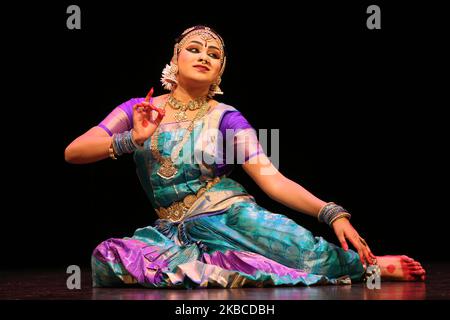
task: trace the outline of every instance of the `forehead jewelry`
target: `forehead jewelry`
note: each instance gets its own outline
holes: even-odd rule
[[[190,39],[195,36],[199,36],[203,41],[207,42],[212,40],[216,40],[219,45],[220,55],[220,62],[223,63],[224,61],[224,46],[222,38],[218,35],[217,35],[213,32],[212,32],[210,28],[206,27],[206,28],[199,29],[192,31],[195,28],[190,28],[186,30],[182,33],[182,36],[185,35],[183,39],[178,43],[175,45],[177,50],[176,51],[177,55],[188,41]]]
[[[178,67],[177,63],[179,54],[188,40],[195,36],[199,36],[202,40],[207,42],[213,40],[213,39],[217,41],[220,53],[220,59],[221,67],[217,78],[213,84],[211,85],[207,96],[211,98],[216,94],[223,94],[219,86],[221,82],[221,77],[224,71],[226,64],[226,59],[223,39],[217,34],[213,32],[210,28],[206,27],[198,29],[192,27],[185,30],[182,34],[183,38],[177,43],[174,46],[172,59],[170,65],[166,65],[162,72],[161,80],[160,80],[165,90],[172,91],[177,82]]]

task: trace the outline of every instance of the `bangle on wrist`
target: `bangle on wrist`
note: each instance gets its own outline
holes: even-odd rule
[[[326,204],[320,209],[318,216],[318,220],[321,222],[327,223],[331,228],[333,222],[340,218],[344,218],[344,217],[350,220],[351,216],[351,214],[345,209],[341,206],[338,205],[333,202],[330,202]]]
[[[116,156],[120,156],[125,153],[132,153],[137,150],[141,150],[144,148],[143,145],[139,145],[136,141],[135,142],[132,135],[132,131],[130,130],[131,131],[126,131],[122,133],[118,133],[113,135],[113,137],[112,148]]]
[[[134,145],[135,145],[137,149],[142,149],[144,144],[144,143],[141,144],[137,143],[133,136],[133,131],[134,131],[133,127],[130,131],[131,140]]]
[[[340,214],[335,217],[331,220],[330,221],[330,225],[331,227],[333,223],[338,220],[341,219],[345,218],[345,219],[349,220],[350,216],[350,214],[348,213],[344,213]]]

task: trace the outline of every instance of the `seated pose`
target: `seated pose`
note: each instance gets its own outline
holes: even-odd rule
[[[226,62],[226,54],[223,40],[217,32],[206,26],[196,26],[186,30],[176,39],[171,63],[163,69],[161,81],[168,94],[153,97],[153,88],[145,98],[134,98],[119,105],[100,123],[73,141],[65,150],[65,158],[68,163],[85,164],[133,153],[139,179],[159,218],[153,225],[137,229],[131,237],[111,238],[102,242],[94,249],[91,260],[94,287],[141,285],[150,288],[182,288],[211,287],[234,288],[246,286],[256,287],[286,285],[347,284],[380,275],[382,280],[423,281],[426,274],[420,263],[405,255],[375,256],[350,222],[351,215],[341,205],[320,200],[297,183],[282,175],[265,154],[257,138],[255,130],[236,108],[213,99],[214,95],[223,93],[219,87]],[[244,170],[269,197],[290,208],[315,217],[332,228],[340,243],[340,247],[313,234],[283,214],[270,212],[257,204],[252,196],[237,182],[228,177],[236,162],[242,164]],[[348,242],[356,249],[349,249]]]

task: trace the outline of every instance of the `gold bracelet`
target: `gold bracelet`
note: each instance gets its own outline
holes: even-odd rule
[[[330,225],[331,227],[333,223],[339,219],[343,218],[347,218],[345,219],[349,220],[350,214],[346,213],[343,213],[339,215],[334,218],[330,221]]]
[[[109,149],[109,157],[114,160],[117,160],[116,154],[113,146],[113,139],[110,145],[108,151]]]

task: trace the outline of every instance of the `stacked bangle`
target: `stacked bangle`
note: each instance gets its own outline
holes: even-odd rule
[[[110,157],[114,159],[113,156],[120,156],[125,153],[131,153],[137,150],[142,150],[143,146],[138,144],[133,138],[132,133],[133,128],[129,131],[126,131],[122,133],[117,133],[113,134],[112,143],[110,147]]]
[[[343,218],[345,218],[350,219],[351,217],[350,213],[345,209],[343,207],[336,204],[332,202],[330,202],[323,206],[319,212],[318,216],[318,220],[321,222],[325,222],[326,223],[331,227],[332,223],[338,219]]]
[[[332,219],[330,220],[329,225],[332,226],[333,222],[334,222],[339,219],[343,218],[347,218],[349,220],[351,216],[349,213],[343,212],[341,213]]]

